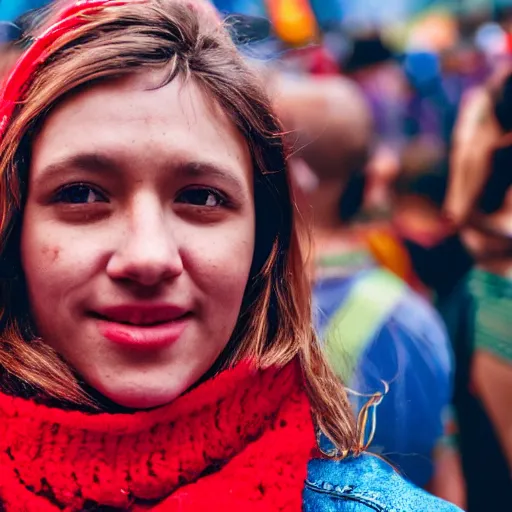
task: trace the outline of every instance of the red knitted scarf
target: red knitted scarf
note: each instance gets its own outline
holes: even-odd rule
[[[7,512],[39,512],[101,510],[172,512],[188,511],[300,511],[302,507],[302,492],[308,461],[315,444],[314,430],[298,364],[294,362],[279,370],[253,371],[245,364],[223,373],[165,407],[151,411],[132,414],[87,414],[54,409],[0,394],[0,506]]]

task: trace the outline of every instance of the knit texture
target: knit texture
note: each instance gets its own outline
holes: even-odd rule
[[[169,512],[182,511],[301,511],[302,493],[309,458],[316,443],[309,403],[303,389],[301,373],[297,362],[292,362],[283,369],[253,370],[245,363],[203,384],[169,405],[152,411],[129,414],[87,414],[50,408],[25,400],[0,394],[0,502],[6,512],[104,511],[108,510]]]

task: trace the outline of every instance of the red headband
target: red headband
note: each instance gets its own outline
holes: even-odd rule
[[[71,5],[62,11],[57,17],[55,22],[40,35],[20,58],[4,84],[0,93],[0,139],[2,138],[9,123],[16,105],[22,98],[31,80],[39,65],[45,61],[52,46],[62,34],[86,24],[89,20],[85,15],[94,14],[108,7],[125,5],[131,3],[142,3],[146,0],[77,0]]]

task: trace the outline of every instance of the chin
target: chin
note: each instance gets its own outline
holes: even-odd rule
[[[130,389],[106,389],[102,390],[102,395],[106,397],[112,403],[123,408],[134,410],[145,410],[160,407],[169,404],[175,400],[181,393],[177,391],[162,389],[161,386],[155,389],[140,384],[135,390],[132,386]]]

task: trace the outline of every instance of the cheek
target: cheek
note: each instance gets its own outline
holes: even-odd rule
[[[231,309],[241,303],[247,282],[253,258],[254,246],[254,235],[249,224],[243,229],[234,230],[229,232],[229,236],[216,236],[212,233],[195,236],[187,246],[187,248],[183,256],[185,266],[195,284],[208,296],[216,300],[211,301],[211,306],[218,310],[222,307]]]
[[[21,241],[21,255],[22,265],[32,307],[37,315],[39,310],[46,309],[46,306],[51,305],[50,309],[57,310],[62,303],[67,301],[74,290],[85,282],[90,280],[96,269],[97,252],[93,240],[87,245],[76,233],[71,233],[55,224],[36,221],[32,222],[31,216],[27,216],[23,225]]]
[[[27,290],[31,310],[40,335],[45,335],[48,327],[56,318],[56,314],[59,310],[59,304],[56,299],[62,296],[62,281],[67,273],[60,271],[63,257],[66,258],[61,245],[55,240],[44,236],[44,232],[38,228],[39,223],[32,224],[29,217],[24,223],[21,240],[21,259]]]
[[[52,231],[45,232],[37,221],[33,221],[30,215],[26,215],[22,231],[21,244],[21,257],[23,269],[29,290],[39,290],[41,286],[52,281],[51,278],[54,273],[58,274],[56,267],[59,267],[62,261],[62,247],[57,238],[48,235],[53,234]]]

